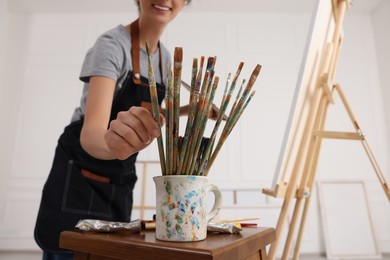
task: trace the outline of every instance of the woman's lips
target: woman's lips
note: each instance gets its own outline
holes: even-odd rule
[[[152,4],[152,6],[156,9],[160,11],[167,12],[172,10],[172,8],[165,6],[158,5],[156,4]]]

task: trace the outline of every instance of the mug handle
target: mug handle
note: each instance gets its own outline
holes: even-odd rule
[[[208,187],[208,192],[213,192],[215,197],[214,204],[212,209],[206,216],[206,218],[207,222],[208,222],[214,218],[219,212],[222,206],[222,195],[219,189],[216,185],[212,184],[209,184]]]

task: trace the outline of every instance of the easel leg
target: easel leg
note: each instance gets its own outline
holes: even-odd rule
[[[310,138],[310,143],[301,180],[299,191],[297,195],[297,199],[294,210],[293,217],[289,230],[288,237],[285,246],[282,259],[288,259],[295,231],[295,227],[299,218],[300,218],[299,230],[294,251],[294,257],[297,259],[299,255],[300,247],[302,239],[304,226],[306,221],[308,209],[310,202],[310,195],[314,181],[316,169],[320,148],[321,140],[317,136],[313,135]],[[319,103],[313,126],[312,125],[313,132],[324,128],[327,110],[329,102],[326,94],[322,94]],[[301,213],[302,206],[304,206],[303,210]],[[306,190],[308,194],[304,194]]]
[[[289,226],[289,230],[285,245],[283,252],[282,259],[284,260],[289,258],[289,256],[293,240],[293,238],[295,231],[295,227],[296,225],[300,214],[299,214],[304,198],[297,198],[294,209],[292,220]]]
[[[355,117],[343,92],[340,85],[336,84],[338,85],[335,85],[335,89],[339,95],[343,104],[346,109],[351,120],[357,132],[361,134],[361,141],[367,155],[381,185],[389,201],[390,201],[390,192],[388,182],[387,184],[386,179],[379,166],[368,143],[363,135],[358,123]]]
[[[295,246],[293,259],[299,259],[299,254],[305,225],[308,213],[308,211],[311,199],[311,194],[313,190],[314,183],[316,175],[316,171],[322,142],[321,138],[313,134],[313,147],[310,148],[311,152],[308,154],[311,154],[307,161],[307,180],[303,180],[302,185],[306,185],[308,188],[309,196],[305,197],[305,202],[298,234],[297,237],[296,246]],[[327,96],[323,96],[321,100],[315,124],[315,129],[323,130],[325,128],[326,118],[330,101]]]
[[[318,120],[317,112],[322,98],[325,97],[321,88],[317,88],[311,99],[311,107],[307,122],[306,123],[303,137],[300,144],[300,150],[295,161],[294,167],[287,190],[276,228],[276,235],[277,239],[271,244],[270,255],[271,259],[275,259],[276,250],[280,241],[282,231],[288,215],[290,205],[296,197],[298,182],[300,181],[299,187],[306,187],[306,184],[302,186],[302,178],[304,179],[304,183],[306,183],[308,177],[302,177],[302,173],[305,173],[307,168],[307,158],[311,156],[310,143],[312,142],[313,130]],[[302,201],[297,200],[292,221],[290,224],[289,230],[282,259],[288,259],[288,253],[291,247],[292,240],[299,210],[302,204]]]

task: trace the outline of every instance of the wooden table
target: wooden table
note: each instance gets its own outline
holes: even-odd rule
[[[158,259],[175,260],[183,259],[188,260],[209,259],[234,260],[243,259],[247,260],[256,259],[266,259],[266,254],[265,247],[274,241],[276,236],[275,229],[271,228],[243,228],[240,234],[208,234],[207,239],[202,241],[194,242],[167,242],[156,240],[154,231],[144,231],[135,233],[123,232],[104,233],[84,232],[79,230],[71,231],[65,231],[61,233],[60,247],[75,251],[75,260],[88,259],[92,260],[105,259]]]

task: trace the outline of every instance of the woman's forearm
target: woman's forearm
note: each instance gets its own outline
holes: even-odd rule
[[[90,155],[95,158],[105,160],[117,159],[110,151],[105,141],[104,136],[106,129],[89,129],[84,127],[81,132],[80,139],[81,147]]]

